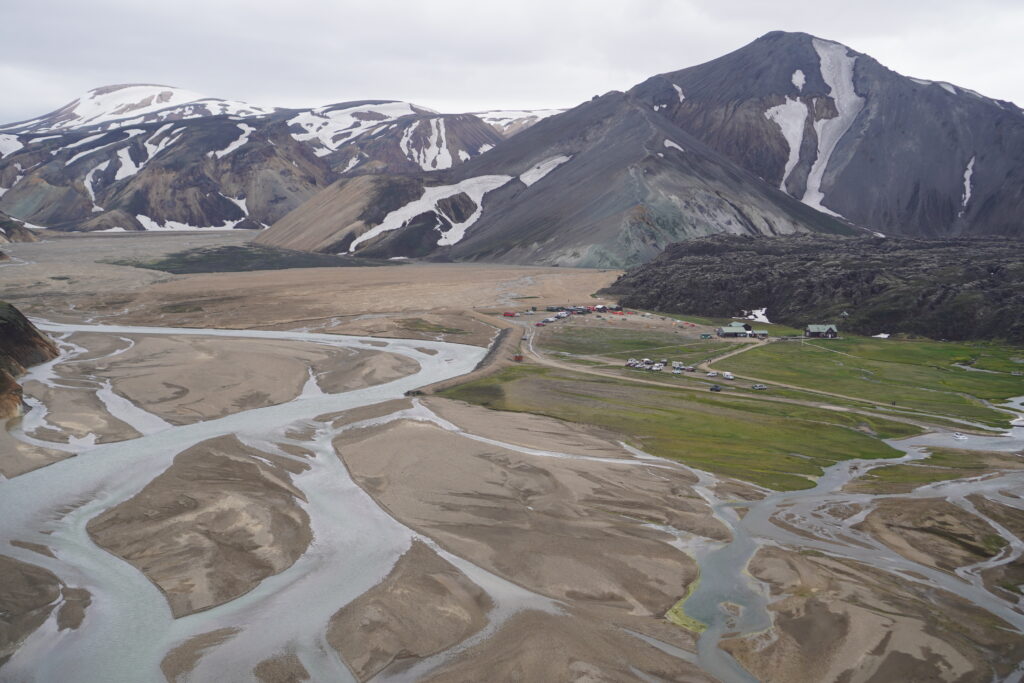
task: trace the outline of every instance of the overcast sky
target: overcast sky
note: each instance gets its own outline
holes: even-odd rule
[[[1018,46],[1024,30],[1024,3],[1020,0],[862,0],[776,1],[748,0],[360,0],[176,0],[165,2],[138,0],[5,0],[0,18],[0,122],[10,122],[45,113],[100,85],[137,82],[174,85],[210,95],[272,106],[312,106],[354,99],[403,99],[446,112],[507,108],[567,107],[613,89],[623,90],[654,74],[684,68],[727,53],[772,30],[802,31],[841,42],[906,75],[950,82],[1024,105],[1024,72]]]

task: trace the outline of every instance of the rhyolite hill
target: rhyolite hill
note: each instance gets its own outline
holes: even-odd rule
[[[994,100],[955,85],[906,77],[843,45],[801,33],[772,32],[712,62],[649,78],[626,92],[610,92],[567,111],[441,114],[398,100],[351,102],[304,110],[255,107],[161,86],[114,86],[97,89],[49,115],[0,128],[0,210],[31,225],[63,230],[264,228],[257,241],[269,246],[382,258],[406,257],[585,266],[627,266],[648,261],[670,243],[706,235],[869,234],[916,237],[1024,236],[1024,112],[1012,103]]]

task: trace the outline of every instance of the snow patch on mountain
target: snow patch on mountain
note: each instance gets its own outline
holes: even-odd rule
[[[224,193],[220,193],[220,195],[240,208],[244,215],[248,216],[247,203],[246,198],[233,198],[223,194]]]
[[[131,147],[125,147],[117,150],[117,158],[119,166],[115,174],[114,180],[118,181],[136,174],[142,168],[143,164],[136,164],[132,159],[130,153]]]
[[[768,109],[765,113],[765,117],[778,125],[789,149],[789,153],[780,185],[780,189],[785,191],[788,178],[798,162],[808,110],[805,103],[796,99],[791,99],[787,97],[784,103]]]
[[[793,84],[798,90],[798,91],[802,92],[802,89],[806,82],[806,78],[804,73],[801,69],[796,69],[792,75],[791,80]]]
[[[464,162],[471,159],[471,156],[466,150],[460,149],[458,151],[459,160]]]
[[[257,129],[240,122],[237,126],[241,131],[241,135],[235,140],[223,149],[209,152],[207,156],[212,157],[216,156],[219,159],[233,152],[247,143],[250,135]]]
[[[399,143],[400,148],[405,156],[426,171],[446,169],[452,167],[452,157],[447,144],[445,120],[438,117],[416,121],[409,125],[403,133]],[[426,144],[421,148],[417,149],[413,142],[414,132],[426,125],[429,132]]]
[[[421,197],[387,214],[382,222],[356,238],[349,247],[349,252],[355,252],[359,245],[384,233],[404,227],[412,219],[425,213],[433,212],[440,217],[441,213],[436,204],[441,200],[464,193],[477,205],[474,213],[461,223],[454,223],[447,232],[442,232],[437,245],[448,245],[455,244],[463,238],[467,229],[482,215],[482,198],[488,192],[504,185],[512,180],[512,176],[498,175],[486,175],[467,179],[452,185],[426,187]]]
[[[959,212],[958,217],[964,214],[972,193],[972,179],[974,170],[975,156],[972,156],[963,174],[963,183],[964,187],[961,210]]]
[[[22,148],[23,144],[19,140],[17,136],[8,134],[0,134],[0,157],[6,156]]]
[[[88,136],[74,143],[63,146],[64,150],[74,149],[86,145],[99,139],[108,134],[104,132],[97,134]]]
[[[230,115],[240,117],[267,115],[275,110],[237,101],[212,98],[185,89],[156,85],[120,85],[95,88],[62,108],[41,117],[10,126],[6,129],[39,132],[57,131],[92,126],[108,129],[164,120],[175,120],[222,115]]]
[[[487,143],[485,143],[478,148],[478,154],[482,154],[488,151],[494,147],[494,145]]]
[[[95,191],[93,185],[94,176],[97,172],[105,170],[109,166],[110,160],[102,162],[90,170],[83,179],[83,184],[87,192],[92,203],[92,212],[102,212],[104,209],[96,204],[96,200]]]
[[[224,230],[231,229],[245,219],[241,219],[230,221],[224,221],[221,225],[213,226],[194,226],[189,224],[171,220],[160,223],[148,216],[139,214],[135,216],[136,220],[148,231],[192,231],[215,230]]]
[[[525,185],[530,186],[537,182],[547,175],[560,165],[570,160],[572,156],[562,155],[558,155],[544,160],[538,163],[520,175],[519,178]]]
[[[673,141],[666,138],[663,143],[665,148],[675,149],[681,152],[685,152],[684,148],[679,145]]]
[[[289,126],[300,128],[305,132],[291,132],[292,137],[301,142],[315,142],[319,145],[313,152],[318,156],[324,156],[337,150],[343,143],[351,141],[387,122],[416,112],[408,102],[386,102],[379,104],[366,104],[337,108],[337,105],[319,108],[300,113],[287,121]]]
[[[843,136],[849,129],[864,105],[864,99],[856,93],[853,81],[853,75],[856,58],[850,56],[846,47],[840,44],[814,38],[812,42],[819,57],[822,78],[829,87],[838,115],[832,118],[815,121],[814,126],[818,139],[817,156],[808,175],[806,190],[801,201],[814,208],[834,216],[840,215],[823,205],[824,195],[821,185],[831,157]]]
[[[349,160],[345,167],[339,172],[345,173],[351,170],[356,166],[363,160],[360,154],[356,154]]]
[[[685,97],[684,93],[682,89],[679,85],[673,83],[672,85],[676,92],[680,103],[684,101]]]
[[[128,129],[122,132],[127,133],[127,137],[119,139],[92,149],[87,149],[77,153],[64,163],[65,167],[69,166],[78,160],[84,157],[100,151],[106,150],[113,146],[127,141],[136,136],[146,133],[147,131],[143,129]]]
[[[179,140],[184,133],[184,129],[180,129],[175,133],[167,132],[176,124],[166,124],[160,128],[143,143],[147,151],[147,161],[152,159],[159,153]],[[152,141],[163,136],[158,143]]]

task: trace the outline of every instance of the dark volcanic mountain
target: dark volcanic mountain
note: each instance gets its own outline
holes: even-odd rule
[[[259,239],[273,245],[343,251],[380,257],[413,256],[613,267],[643,262],[672,241],[716,233],[777,235],[802,232],[863,233],[880,232],[914,236],[1023,235],[1024,185],[1016,180],[1024,171],[1024,112],[1010,103],[995,101],[946,83],[930,83],[904,77],[841,45],[807,35],[775,32],[708,64],[652,78],[626,93],[611,93],[544,121],[449,172],[413,177],[342,180],[291,214]]]
[[[284,247],[345,251],[373,257],[440,257],[457,259],[584,266],[621,266],[646,261],[672,241],[721,232],[768,235],[813,231],[846,234],[858,232],[855,228],[802,204],[739,167],[628,94],[613,92],[543,121],[450,173],[427,177],[383,177],[343,179],[260,235],[259,242]]]
[[[808,323],[835,322],[848,331],[864,334],[907,333],[952,340],[991,338],[1024,343],[1024,252],[1017,241],[1004,238],[928,240],[872,237],[852,238],[793,236],[760,239],[722,235],[670,245],[658,258],[624,274],[607,290],[627,306],[666,312],[716,316],[732,316],[764,307],[770,320],[802,328]]]
[[[702,65],[653,77],[631,90],[632,94],[728,158],[809,205],[842,216],[859,225],[889,234],[920,236],[993,235],[1024,237],[1024,112],[1012,103],[993,100],[952,84],[905,77],[845,46],[801,33],[773,32],[730,54]]]

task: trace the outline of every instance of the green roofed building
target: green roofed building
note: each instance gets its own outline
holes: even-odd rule
[[[838,328],[833,324],[812,324],[806,326],[805,333],[805,337],[832,338],[838,337]]]

